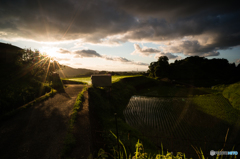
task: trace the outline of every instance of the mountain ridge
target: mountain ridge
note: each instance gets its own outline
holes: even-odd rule
[[[88,69],[82,68],[74,68],[64,65],[63,64],[62,68],[55,72],[57,72],[61,78],[70,77],[74,77],[80,75],[84,75],[88,73],[97,73],[100,71]]]

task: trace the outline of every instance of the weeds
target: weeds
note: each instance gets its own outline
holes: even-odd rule
[[[159,152],[155,155],[156,154],[152,155],[147,153],[142,150],[144,150],[143,145],[143,144],[139,142],[139,139],[135,146],[136,147],[136,151],[133,153],[136,155],[132,156],[130,153],[128,156],[124,148],[126,159],[187,159],[185,155],[185,153],[179,152],[178,151],[176,156],[175,156],[170,152],[167,151],[164,155],[163,149],[163,145],[161,144],[162,153]],[[124,159],[123,152],[119,152],[114,149],[114,146],[113,148],[113,154],[106,152],[102,149],[99,150],[97,158],[93,158],[93,156],[91,153],[88,158],[89,159],[106,159],[109,157],[113,158],[114,159]],[[198,155],[199,159],[205,159],[205,157],[200,147],[200,149],[199,149],[192,146],[195,150]],[[110,131],[115,138],[117,136],[111,131]],[[219,159],[220,156],[218,155],[217,154],[216,159]],[[123,143],[119,140],[123,147],[125,147]],[[235,154],[234,158],[237,159],[236,155]],[[223,154],[221,157],[221,159],[223,158]],[[234,148],[234,146],[232,150],[233,152]],[[119,155],[120,157],[120,158],[118,157]],[[232,158],[232,156],[229,157]]]
[[[48,92],[52,91],[51,90],[51,88],[43,83],[40,82],[35,80],[25,80],[27,81],[22,80],[21,81],[15,82],[13,82],[7,85],[1,86],[0,91],[1,100],[0,101],[0,115],[10,112],[34,100],[37,98],[42,96]]]
[[[135,146],[136,150],[134,153],[136,155],[132,156],[131,154],[127,155],[124,144],[122,143],[120,139],[119,138],[119,143],[123,146],[125,154],[125,158],[128,159],[182,159],[183,156],[184,158],[185,159],[185,154],[178,152],[176,156],[173,156],[171,152],[167,152],[165,156],[164,154],[163,151],[163,147],[161,144],[162,148],[162,154],[158,153],[160,154],[152,155],[142,151],[145,149],[143,148],[143,144],[139,142],[139,138]],[[114,146],[113,148],[113,154],[106,152],[102,149],[99,149],[98,155],[97,158],[94,158],[95,159],[108,159],[106,158],[110,157],[114,159],[124,159],[123,152],[119,152],[114,149]],[[93,156],[91,153],[88,157],[88,159],[93,159]],[[116,136],[110,129],[111,134],[116,138]],[[118,157],[119,155],[120,157],[120,158]]]
[[[13,111],[10,111],[0,116],[0,121],[5,120],[9,118],[14,115],[20,111],[25,109],[31,106],[32,106],[37,103],[47,99],[57,93],[58,92],[54,89],[50,89],[52,90],[48,93],[47,93],[44,95],[22,106],[12,110]]]
[[[64,140],[64,145],[61,156],[64,157],[65,157],[70,153],[72,149],[75,145],[76,144],[76,140],[73,134],[74,125],[76,121],[78,111],[82,108],[84,100],[84,92],[87,91],[88,88],[86,86],[78,95],[78,96],[74,105],[72,113],[70,117],[69,126],[67,134]]]

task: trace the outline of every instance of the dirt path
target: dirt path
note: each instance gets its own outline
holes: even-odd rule
[[[91,132],[90,125],[89,114],[88,93],[86,92],[85,91],[84,96],[85,100],[81,109],[78,113],[77,115],[77,119],[75,124],[73,134],[76,140],[76,144],[71,154],[71,157],[76,159],[81,158],[86,159],[91,152]]]
[[[56,94],[54,97],[47,100],[25,110],[20,112],[9,120],[1,123],[0,128],[0,158],[3,159],[36,159],[40,158],[45,159],[59,159],[63,145],[64,138],[66,134],[68,126],[69,116],[70,115],[77,96],[84,86],[85,85],[75,85],[71,84],[65,89],[65,93]]]
[[[101,130],[101,127],[96,113],[93,108],[97,106],[95,106],[90,104],[89,101],[89,95],[87,90],[84,94],[85,102],[84,100],[83,106],[80,110],[77,115],[77,119],[75,124],[73,134],[76,140],[76,144],[73,149],[70,155],[71,158],[80,159],[87,159],[90,154],[95,155],[97,154],[100,148],[103,148],[103,143],[102,145],[103,140],[101,136],[97,136],[95,132],[97,130]]]

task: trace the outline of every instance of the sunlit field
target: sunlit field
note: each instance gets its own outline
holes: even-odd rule
[[[85,82],[89,84],[91,84],[91,77],[81,77],[79,78],[61,78],[64,80],[74,81],[81,82]],[[123,78],[131,77],[135,77],[140,75],[128,75],[124,76],[123,74],[123,76],[119,75],[114,75],[116,76],[112,76],[112,82],[115,82]]]

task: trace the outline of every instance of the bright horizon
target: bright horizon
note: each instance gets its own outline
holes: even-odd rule
[[[74,1],[61,0],[61,4],[59,1],[43,2],[39,1],[39,3],[31,1],[24,3],[20,1],[16,4],[8,1],[0,5],[0,42],[6,43],[10,43],[19,47],[33,50],[36,49],[53,57],[62,64],[75,68],[83,68],[96,70],[119,71],[147,71],[148,65],[152,62],[157,61],[158,56],[167,56],[170,63],[178,59],[183,59],[189,56],[199,56],[209,58],[225,58],[231,63],[240,63],[240,22],[239,24],[240,12],[237,4],[223,2],[212,5],[207,2],[203,5],[184,1],[180,4],[164,3],[165,8],[160,2],[141,0],[136,3],[131,0],[115,1],[113,2],[104,0],[96,1]]]

